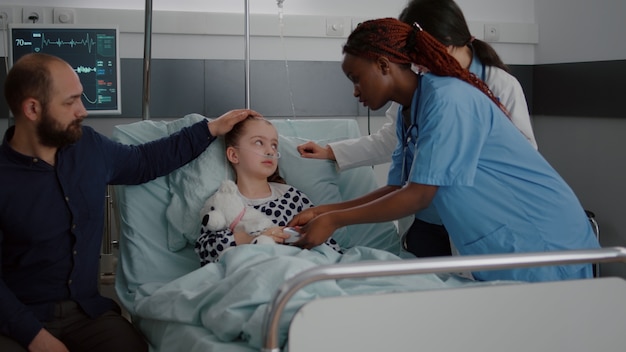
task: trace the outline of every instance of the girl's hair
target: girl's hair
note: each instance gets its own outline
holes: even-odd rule
[[[245,119],[234,125],[230,131],[224,135],[224,139],[226,148],[231,147],[237,147],[242,135],[245,131],[245,127],[249,121],[254,120],[260,120],[264,121],[268,124],[273,126],[270,121],[257,117],[250,115]],[[286,184],[286,181],[281,177],[279,173],[278,167],[273,174],[268,177],[267,181],[279,183]],[[236,177],[236,171],[235,174]]]
[[[462,11],[456,3],[452,0],[411,0],[401,13],[398,19],[408,24],[412,24],[416,22],[426,31],[440,42],[446,46],[454,46],[459,47],[468,45],[473,48],[475,54],[484,65],[497,67],[509,72],[509,68],[504,64],[494,49],[488,43],[474,38],[470,32]]]
[[[445,46],[417,25],[412,26],[393,18],[383,18],[364,22],[358,25],[348,38],[342,52],[371,60],[375,60],[384,56],[394,63],[408,66],[412,63],[426,67],[435,75],[456,77],[476,87],[489,97],[508,116],[506,109],[493,94],[487,85],[474,74],[461,67],[458,61],[448,53]]]

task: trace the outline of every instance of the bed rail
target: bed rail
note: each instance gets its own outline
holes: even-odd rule
[[[280,317],[289,299],[300,289],[312,283],[324,280],[370,277],[459,272],[516,268],[549,265],[610,262],[626,262],[626,248],[620,247],[610,247],[601,249],[509,254],[462,256],[450,258],[445,257],[382,262],[378,261],[372,261],[350,264],[327,265],[309,269],[286,281],[280,287],[268,306],[263,325],[263,344],[262,352],[281,352],[278,343],[278,329]]]

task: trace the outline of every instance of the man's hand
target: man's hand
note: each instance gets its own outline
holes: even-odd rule
[[[31,342],[28,347],[28,352],[70,352],[63,343],[51,334],[45,329],[41,329],[39,332]]]
[[[223,135],[227,133],[232,129],[234,125],[250,116],[262,118],[262,115],[257,112],[253,110],[247,109],[238,109],[236,110],[232,110],[213,120],[208,122],[208,127],[211,135],[216,137]]]

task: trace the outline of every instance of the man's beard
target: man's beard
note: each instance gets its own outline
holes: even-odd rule
[[[37,127],[37,133],[41,144],[50,147],[61,148],[67,145],[72,144],[79,140],[82,135],[82,129],[81,125],[82,119],[75,120],[64,129],[61,129],[60,126],[48,112],[47,109],[43,109],[42,117]]]

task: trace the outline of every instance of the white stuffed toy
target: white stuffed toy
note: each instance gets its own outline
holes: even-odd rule
[[[233,233],[236,231],[243,231],[249,234],[255,234],[275,225],[266,215],[254,208],[245,204],[243,199],[239,196],[236,184],[230,180],[224,180],[217,191],[206,201],[201,211],[204,225],[208,230],[217,231],[230,228]],[[252,243],[263,244],[267,243],[271,244],[275,243],[274,239],[268,236],[260,235],[254,239]]]

